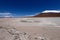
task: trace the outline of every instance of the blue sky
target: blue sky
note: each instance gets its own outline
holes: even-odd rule
[[[33,15],[37,13],[41,12],[45,10],[60,10],[60,0],[0,0],[0,14],[3,15],[4,13],[9,14],[9,12],[12,17],[12,15],[16,16],[20,16],[29,15]]]

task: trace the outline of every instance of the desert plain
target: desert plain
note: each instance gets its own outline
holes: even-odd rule
[[[60,40],[60,17],[40,17],[40,18],[38,17],[38,18],[0,18],[0,40]],[[17,36],[17,38],[15,36],[16,36],[16,34],[13,34],[17,32],[19,35]],[[4,28],[6,28],[5,30]],[[9,34],[11,32],[11,34]],[[8,29],[8,31],[7,30]],[[11,29],[13,29],[11,30]],[[15,32],[13,33],[13,32]],[[10,29],[9,28],[10,28]],[[9,30],[10,30],[10,31]],[[14,30],[15,30],[15,31]],[[17,30],[17,31],[16,30]],[[18,31],[18,32],[17,31]],[[8,32],[9,32],[9,33]],[[20,35],[20,36],[19,36]]]

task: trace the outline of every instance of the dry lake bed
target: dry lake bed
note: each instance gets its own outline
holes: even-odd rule
[[[0,18],[0,40],[60,40],[60,17],[41,17],[39,18]]]

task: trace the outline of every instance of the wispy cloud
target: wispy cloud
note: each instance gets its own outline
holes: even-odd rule
[[[0,13],[0,15],[10,15],[12,13]]]
[[[13,14],[11,13],[0,13],[0,17],[13,17]]]

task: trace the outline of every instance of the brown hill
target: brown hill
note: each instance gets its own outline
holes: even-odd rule
[[[60,17],[60,13],[53,13],[49,12],[51,13],[41,13],[37,15],[33,16],[36,17]]]

